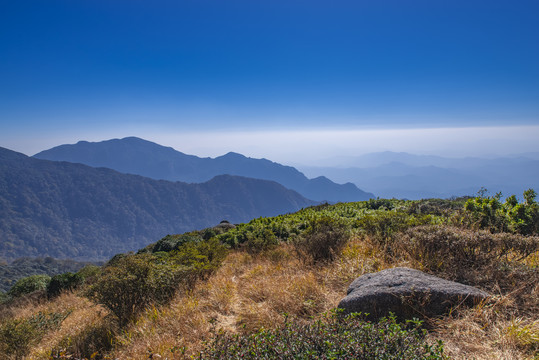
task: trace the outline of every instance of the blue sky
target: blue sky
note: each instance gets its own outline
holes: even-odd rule
[[[464,154],[512,153],[539,149],[539,75],[539,1],[388,1],[294,1],[177,0],[173,1],[51,1],[1,1],[0,15],[0,145],[29,154],[62,143],[135,135],[175,147],[181,151],[212,156],[232,150],[283,161],[313,161],[314,152],[304,147],[317,139],[318,149],[332,154],[390,150],[444,153],[458,148]],[[459,132],[434,130],[439,142],[425,139],[424,129],[458,129],[478,137],[465,145]],[[322,136],[326,133],[351,133],[367,137],[344,146],[338,136]],[[384,148],[380,143],[384,138],[382,130],[392,134],[401,129],[409,141],[398,142],[398,135]],[[507,127],[507,139],[500,135],[499,127]]]

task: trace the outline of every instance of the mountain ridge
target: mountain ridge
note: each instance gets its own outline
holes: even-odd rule
[[[356,158],[356,163],[362,166],[336,167],[327,166],[319,167],[297,166],[308,176],[315,176],[321,174],[328,176],[331,180],[340,182],[349,181],[364,189],[371,191],[384,198],[405,198],[410,199],[433,198],[445,198],[453,196],[474,195],[482,186],[495,193],[499,191],[506,195],[522,194],[525,189],[539,187],[539,161],[532,158],[523,156],[492,158],[467,157],[463,158],[446,158],[439,156],[416,155],[407,153],[388,152],[372,153]]]
[[[104,260],[117,253],[135,250],[156,239],[171,233],[178,233],[212,226],[224,219],[234,222],[244,222],[256,217],[292,212],[316,203],[275,182],[228,175],[217,176],[204,183],[194,184],[149,179],[139,175],[124,174],[108,168],[96,168],[81,164],[36,159],[0,147],[0,240],[0,257],[8,260],[23,256],[47,256],[87,260]]]
[[[170,147],[166,147],[137,137],[128,137],[121,139],[114,139],[97,142],[80,141],[75,144],[63,144],[35,154],[34,158],[58,161],[68,161],[96,167],[106,167],[125,173],[142,175],[150,178],[197,183],[206,181],[217,175],[227,174],[275,181],[288,188],[296,191],[305,197],[317,201],[328,201],[333,202],[366,200],[375,196],[357,188],[354,184],[337,184],[328,179],[324,181],[309,179],[302,173],[294,167],[284,165],[265,159],[254,159],[235,152],[231,152],[214,158],[202,158],[192,155],[185,154]]]

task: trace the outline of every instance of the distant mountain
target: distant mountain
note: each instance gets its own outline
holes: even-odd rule
[[[519,196],[525,190],[529,188],[539,189],[539,161],[523,155],[503,158],[447,158],[436,156],[427,156],[404,153],[383,152],[363,155],[354,159],[348,158],[348,163],[356,163],[355,167],[342,168],[332,167],[299,167],[308,176],[315,176],[322,174],[337,182],[352,182],[362,188],[373,192],[381,197],[415,199],[435,197],[447,198],[451,196],[474,195],[482,186],[494,193],[500,191],[505,195],[515,194]]]
[[[295,168],[283,165],[264,159],[254,159],[232,152],[216,158],[200,158],[196,156],[184,154],[169,147],[165,147],[139,138],[130,137],[122,139],[116,139],[94,143],[82,141],[72,145],[62,145],[39,153],[33,156],[39,159],[80,163],[95,167],[104,167],[116,170],[123,173],[140,175],[155,179],[195,183],[204,182],[218,175],[228,174],[275,181],[288,188],[296,191],[305,197],[312,200],[336,202],[341,201],[357,201],[366,200],[375,196],[358,189],[353,183],[347,183],[343,185],[337,184],[322,176],[315,179],[309,179]]]
[[[11,259],[23,256],[47,256],[87,260],[105,260],[117,253],[138,249],[170,233],[181,233],[214,225],[225,219],[234,222],[244,222],[256,217],[275,215],[294,211],[315,204],[296,193],[275,182],[227,175],[218,176],[202,184],[191,184],[151,179],[136,175],[129,175],[105,168],[95,168],[80,164],[35,159],[0,147],[0,258]]]
[[[52,276],[65,273],[66,272],[75,272],[88,265],[101,264],[103,263],[78,262],[71,260],[58,260],[50,257],[40,258],[34,258],[22,257],[24,258],[19,258],[10,263],[0,263],[0,291],[7,292],[16,281],[22,278],[33,275],[47,275]]]

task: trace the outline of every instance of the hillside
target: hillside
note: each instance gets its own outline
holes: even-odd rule
[[[533,359],[539,349],[539,236],[539,208],[533,191],[527,191],[523,203],[489,197],[479,197],[467,199],[410,201],[377,199],[364,202],[313,206],[294,213],[268,218],[258,218],[236,226],[225,224],[203,230],[168,236],[132,254],[115,256],[99,271],[84,271],[55,280],[57,292],[45,299],[52,287],[40,278],[29,278],[19,281],[0,306],[0,355],[6,358],[58,359],[83,358],[107,359],[111,358],[128,359],[161,358],[176,359],[319,359],[323,358],[424,360],[461,359]],[[346,294],[348,285],[359,276],[401,266],[422,270],[429,274],[476,287],[494,296],[470,308],[459,305],[443,315],[428,318],[410,296],[414,322],[399,323],[393,318],[373,319],[357,314],[350,317],[334,316],[333,310]]]
[[[201,184],[188,184],[179,182],[159,181],[138,176],[123,174],[106,168],[94,168],[84,165],[35,159],[0,147],[0,254],[0,258],[11,259],[23,256],[46,256],[87,260],[104,260],[117,253],[138,249],[153,240],[170,233],[179,233],[216,224],[225,219],[234,222],[243,222],[256,217],[292,212],[314,203],[274,182],[231,176],[219,176]]]
[[[124,173],[141,175],[149,178],[196,183],[206,181],[218,175],[228,174],[275,181],[290,189],[295,190],[306,198],[318,201],[342,202],[366,200],[375,196],[359,189],[350,182],[343,185],[337,184],[322,176],[313,179],[309,179],[295,168],[283,165],[264,159],[254,159],[232,152],[216,158],[200,158],[196,156],[184,154],[169,147],[165,147],[145,140],[133,137],[122,139],[116,139],[94,143],[83,141],[70,145],[61,145],[34,155],[34,158],[58,161],[66,161],[84,164],[95,167],[106,167]]]

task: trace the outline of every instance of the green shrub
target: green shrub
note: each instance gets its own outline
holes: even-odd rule
[[[47,286],[51,279],[51,277],[47,275],[33,275],[18,280],[9,291],[8,294],[12,297],[18,297],[40,290],[46,290]]]
[[[77,274],[82,280],[85,283],[92,283],[95,278],[100,274],[102,270],[102,266],[91,265],[87,265],[78,271]]]
[[[2,291],[0,291],[0,304],[6,303],[10,298],[10,296],[6,293]]]
[[[152,250],[153,253],[158,252],[169,252],[177,249],[182,245],[189,242],[197,242],[203,239],[198,235],[187,233],[188,234],[168,235],[166,236],[155,243]]]
[[[86,295],[92,300],[107,307],[118,319],[121,326],[125,325],[153,301],[163,301],[171,296],[175,288],[171,286],[173,279],[177,274],[170,271],[165,271],[152,262],[153,257],[147,254],[127,256],[119,259],[111,266],[107,266],[94,284],[87,289]]]
[[[248,239],[245,244],[248,251],[254,253],[258,253],[269,250],[275,248],[279,244],[279,240],[272,231],[268,228],[259,229],[257,232],[250,232],[246,234]]]
[[[208,344],[204,351],[199,354],[198,358],[202,360],[219,359],[370,359],[374,360],[385,359],[445,359],[442,343],[430,344],[424,339],[425,331],[420,329],[420,321],[412,321],[404,325],[397,323],[394,317],[384,318],[377,322],[366,322],[357,314],[352,314],[344,318],[333,315],[312,323],[306,324],[295,321],[286,321],[282,327],[274,330],[263,329],[251,335],[238,334],[234,335],[220,331]]]
[[[397,203],[393,200],[376,198],[378,199],[369,199],[368,201],[364,202],[365,206],[366,209],[375,210],[391,210],[395,208],[396,204]]]
[[[185,243],[176,250],[168,253],[160,252],[153,254],[147,253],[118,257],[114,263],[104,268],[103,272],[87,290],[86,295],[92,300],[107,307],[118,319],[122,327],[135,318],[137,314],[151,304],[163,304],[170,300],[175,293],[179,286],[192,286],[198,278],[205,277],[220,266],[221,262],[226,256],[227,249],[214,238],[207,241]]]
[[[525,235],[539,234],[539,205],[535,200],[537,193],[532,189],[528,189],[523,193],[524,201],[520,204],[515,195],[508,196],[504,203],[500,202],[501,192],[493,196],[485,196],[486,190],[482,189],[477,197],[468,200],[465,204],[466,216],[465,223],[474,228],[487,229],[493,232],[500,232],[509,231]]]
[[[328,216],[324,216],[310,222],[308,228],[299,236],[293,242],[294,246],[298,254],[303,260],[308,262],[317,263],[333,261],[346,245],[350,237],[350,230],[344,223]]]
[[[66,273],[53,276],[47,286],[46,291],[49,298],[55,297],[59,295],[66,290],[73,290],[83,282],[82,276],[77,273],[66,272]]]

